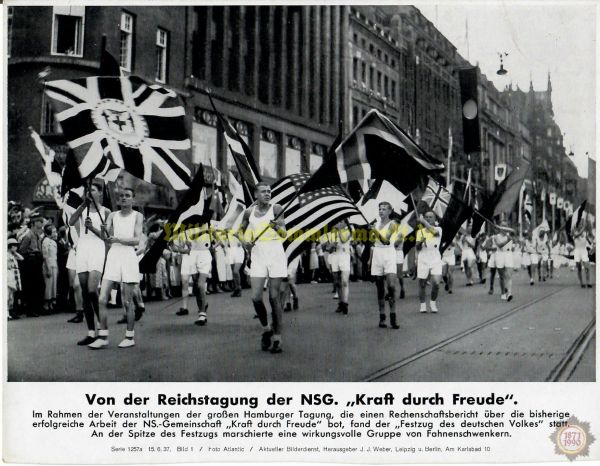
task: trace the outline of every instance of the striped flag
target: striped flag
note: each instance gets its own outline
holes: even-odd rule
[[[150,183],[168,186],[176,190],[188,189],[191,177],[189,154],[191,143],[185,128],[185,109],[174,92],[157,85],[148,85],[137,77],[90,77],[78,79],[46,82],[46,94],[52,98],[56,113],[56,117],[70,146],[74,150],[81,178],[88,179],[101,170],[107,159],[133,175]]]
[[[251,150],[244,139],[234,127],[226,116],[222,114],[217,110],[211,95],[209,92],[209,99],[223,129],[226,141],[240,175],[242,184],[244,191],[246,205],[250,205],[254,200],[254,195],[255,185],[261,181],[260,174]]]
[[[224,216],[219,222],[217,227],[218,229],[233,230],[238,229],[241,223],[246,206],[244,196],[244,191],[241,184],[235,178],[232,173],[229,173],[228,189],[232,197],[226,209]]]
[[[328,157],[302,189],[306,192],[320,188],[349,182],[353,180],[384,179],[390,182],[395,188],[404,193],[411,193],[420,183],[424,184],[427,176],[435,173],[440,174],[444,172],[444,164],[425,152],[403,131],[379,111],[372,109],[357,126],[336,148],[334,156]]]
[[[284,211],[285,222],[288,235],[283,244],[289,262],[299,255],[310,243],[306,236],[321,232],[325,229],[355,214],[360,215],[360,212],[349,197],[339,185],[316,190],[305,195],[301,195],[290,204]],[[285,206],[295,196],[297,192],[310,177],[309,174],[302,173],[287,176],[276,182],[272,187],[272,195],[271,202]]]
[[[587,203],[587,200],[584,200],[582,204],[573,212],[567,220],[566,225],[566,232],[569,242],[574,242],[574,234],[581,226],[582,220],[585,224],[587,215],[585,211]]]
[[[29,127],[30,135],[34,142],[34,144],[42,159],[42,164],[43,170],[53,194],[53,197],[57,205],[60,207],[62,203],[61,190],[62,179],[61,168],[55,158],[55,152],[43,141],[38,133],[31,127]]]

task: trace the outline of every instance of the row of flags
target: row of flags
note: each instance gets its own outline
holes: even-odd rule
[[[83,198],[85,182],[97,175],[111,180],[115,173],[124,170],[145,181],[185,192],[180,203],[167,221],[172,234],[174,225],[207,224],[215,211],[221,212],[215,228],[228,229],[239,226],[244,210],[254,202],[254,186],[262,180],[249,146],[228,119],[218,111],[209,93],[209,99],[224,131],[226,141],[235,163],[239,180],[229,172],[226,182],[222,179],[208,197],[208,185],[201,168],[192,179],[190,152],[191,143],[185,128],[185,107],[175,92],[157,85],[151,85],[136,77],[113,77],[101,76],[46,82],[46,94],[52,98],[58,120],[71,149],[62,173],[58,174],[56,164],[50,161],[50,150],[32,130],[34,143],[42,155],[46,175],[53,178],[51,186],[57,186],[60,175],[60,192],[54,197],[67,216],[70,208]],[[342,221],[366,225],[365,206],[376,198],[383,187],[386,196],[395,191],[393,198],[399,200],[396,216],[409,232],[414,230],[419,211],[412,194],[419,187],[424,192],[419,201],[437,213],[443,232],[441,250],[445,249],[466,221],[473,217],[472,234],[479,232],[484,221],[489,221],[501,213],[512,211],[530,167],[525,163],[511,172],[477,211],[471,206],[470,179],[465,183],[455,182],[448,188],[442,185],[445,165],[422,150],[410,136],[377,110],[371,110],[344,139],[340,134],[329,150],[321,167],[312,175],[300,173],[284,177],[272,186],[272,202],[282,204],[289,234],[283,244],[289,261],[295,258],[309,242],[294,233],[318,231]],[[141,271],[152,271],[167,242],[165,233],[153,245],[141,262]],[[343,187],[375,180],[361,200],[351,197]],[[409,235],[404,247],[407,252],[414,243],[414,235]]]

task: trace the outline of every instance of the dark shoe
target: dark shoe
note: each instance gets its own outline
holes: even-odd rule
[[[448,289],[448,293],[451,294],[454,292],[450,289],[449,291]]]
[[[338,305],[335,311],[337,313],[342,313],[343,310],[341,304],[342,306],[342,303],[338,303]]]
[[[581,283],[581,288],[586,288],[586,285],[582,284]]]
[[[403,289],[401,289],[399,297],[400,299],[404,299],[405,297],[405,290]]]
[[[449,289],[447,282],[444,287],[445,291],[448,291]]]
[[[199,316],[197,320],[193,323],[196,325],[201,326],[205,326],[207,323],[207,319],[205,315],[203,316]]]
[[[77,342],[77,345],[80,346],[86,346],[94,342],[97,338],[98,337],[92,337],[88,335],[83,339]]]
[[[592,288],[592,284],[588,284],[587,287],[588,288]]]
[[[346,303],[342,311],[342,314],[347,316],[349,312],[348,307],[348,306]]]
[[[136,307],[135,310],[135,321],[139,321],[142,317],[145,311],[145,307]]]
[[[235,298],[243,296],[242,295],[241,290],[235,290],[231,295],[231,297]]]
[[[119,324],[125,324],[127,323],[127,319],[125,315],[124,317],[123,317],[119,320],[116,322]]]
[[[81,323],[84,319],[83,312],[79,311],[78,311],[75,316],[67,321],[69,323]]]
[[[509,294],[507,297],[507,302],[508,302],[512,301],[513,297],[512,294]]]
[[[261,349],[264,351],[269,351],[269,350],[271,346],[271,339],[273,335],[273,331],[269,330],[270,331],[263,332],[261,339]]]
[[[482,281],[479,283],[484,284],[485,284],[487,280],[488,279],[484,278],[480,280]]]
[[[179,316],[181,316],[188,315],[189,313],[188,309],[184,308],[180,308],[175,314]]]
[[[493,295],[493,289],[490,289],[488,292],[489,295]]]
[[[473,284],[469,282],[465,285],[468,287],[471,287],[472,285]]]
[[[284,309],[284,312],[290,312],[292,311],[292,307],[290,302],[286,303],[286,305]]]
[[[391,314],[390,317],[390,327],[393,329],[398,329],[400,328],[398,324],[397,325],[396,314]]]
[[[299,301],[298,297],[294,296],[292,299],[293,299],[293,310],[298,310],[299,308]]]
[[[282,352],[282,349],[280,341],[276,340],[277,341],[273,341],[273,343],[270,349],[270,352],[273,354],[277,354]]]
[[[387,325],[384,320],[380,320],[379,323],[379,328],[387,328]]]

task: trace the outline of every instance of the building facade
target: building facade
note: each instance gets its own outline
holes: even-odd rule
[[[504,164],[509,172],[524,159],[532,164],[532,174],[526,185],[539,199],[535,206],[538,219],[548,210],[548,195],[543,208],[541,193],[555,191],[578,202],[577,172],[565,152],[561,133],[553,118],[550,78],[546,92],[508,88],[501,92],[481,72],[478,89],[482,151],[464,155],[458,70],[471,65],[417,8],[410,6],[279,6],[224,6],[116,7],[70,6],[12,7],[8,9],[8,162],[10,169],[8,192],[14,201],[51,204],[38,155],[29,136],[28,126],[36,129],[61,158],[68,150],[43,89],[43,81],[97,75],[102,44],[119,62],[123,75],[133,74],[175,90],[185,102],[194,165],[229,171],[234,165],[206,92],[210,91],[220,112],[229,118],[253,150],[262,177],[270,182],[288,174],[316,170],[341,125],[346,135],[372,107],[382,111],[415,139],[428,153],[449,164],[450,181],[470,177],[476,200],[496,188],[495,167]],[[157,210],[172,208],[176,201],[175,193],[122,175],[121,183],[135,184],[140,193],[139,204]]]

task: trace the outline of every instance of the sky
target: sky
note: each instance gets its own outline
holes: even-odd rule
[[[572,149],[575,154],[574,161],[581,176],[587,177],[587,153],[596,160],[596,139],[596,6],[589,3],[565,2],[487,2],[456,3],[415,3],[422,13],[456,46],[459,53],[473,64],[478,64],[485,75],[500,91],[511,82],[525,91],[529,89],[530,76],[535,90],[547,90],[548,71],[551,75],[553,107],[556,121],[564,134],[564,143],[568,153]],[[504,76],[496,75],[499,65],[498,52],[507,52],[508,56],[504,58],[504,66],[509,73]]]

